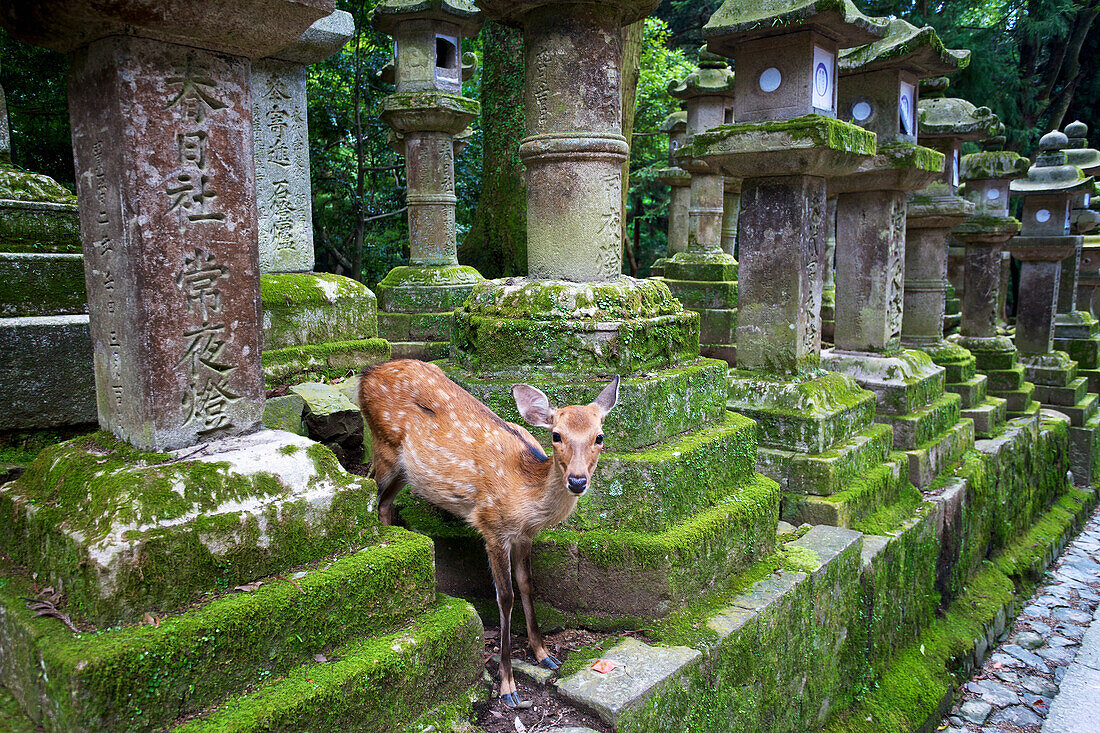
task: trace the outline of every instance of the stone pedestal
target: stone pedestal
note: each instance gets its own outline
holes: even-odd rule
[[[507,420],[521,422],[510,389],[517,381],[535,384],[557,405],[591,402],[612,373],[621,375],[618,405],[604,421],[604,446],[590,490],[564,525],[546,530],[537,537],[532,555],[534,595],[567,614],[661,616],[697,598],[700,593],[747,567],[772,549],[778,517],[778,486],[755,472],[755,425],[726,410],[726,363],[699,357],[699,316],[681,306],[661,279],[638,280],[621,276],[620,179],[628,145],[621,135],[619,72],[621,26],[651,12],[657,1],[569,3],[508,1],[480,3],[488,16],[522,27],[527,51],[527,137],[519,151],[527,167],[531,277],[479,282],[455,314],[449,375]],[[432,535],[441,565],[469,569],[440,579],[444,586],[474,593],[485,592],[484,547],[480,538],[416,500],[408,498],[398,509],[406,523]],[[535,427],[532,433],[550,450],[549,432]]]
[[[1041,138],[1036,159],[1026,178],[1012,181],[1012,194],[1024,197],[1021,233],[1010,242],[1009,250],[1021,263],[1015,342],[1027,379],[1036,385],[1036,399],[1046,408],[1060,411],[1070,417],[1071,467],[1077,480],[1091,483],[1100,471],[1100,418],[1097,414],[1097,395],[1088,391],[1088,378],[1078,375],[1078,365],[1066,352],[1054,349],[1055,321],[1063,259],[1076,256],[1082,237],[1070,234],[1070,202],[1074,195],[1092,188],[1092,179],[1085,177],[1079,168],[1067,164],[1064,149],[1069,141],[1063,133],[1053,131]]]
[[[689,226],[687,251],[673,254],[664,264],[664,280],[675,297],[700,316],[700,346],[702,355],[722,359],[731,365],[736,363],[737,295],[737,259],[723,249],[724,233],[728,227],[724,212],[727,193],[725,178],[706,163],[683,153],[686,149],[680,146],[676,160],[680,167],[690,172]],[[669,83],[669,94],[685,101],[687,112],[686,141],[688,145],[696,135],[729,120],[733,77],[726,60],[703,50],[700,57],[700,69],[681,81]]]
[[[474,268],[458,264],[455,216],[454,163],[456,139],[481,112],[477,101],[460,96],[462,79],[473,73],[473,66],[464,68],[459,57],[463,38],[475,35],[482,24],[482,14],[470,3],[441,2],[426,8],[394,0],[385,0],[372,9],[372,25],[395,38],[395,92],[383,102],[382,119],[395,132],[394,144],[405,157],[410,255],[409,265],[395,268],[378,284],[381,334],[392,342],[394,357],[436,359],[448,355],[453,310],[464,301],[481,277]]]

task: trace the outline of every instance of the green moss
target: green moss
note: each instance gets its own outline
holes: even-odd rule
[[[891,167],[936,172],[942,172],[945,158],[943,154],[933,149],[905,142],[895,142],[886,145],[878,146],[877,154],[886,159]]]
[[[687,149],[689,155],[702,158],[723,141],[737,138],[769,141],[767,148],[795,147],[811,147],[826,148],[856,155],[870,156],[876,153],[876,134],[851,123],[815,114],[787,120],[722,125],[695,135],[692,144]],[[744,152],[759,148],[761,143],[757,142],[745,148]]]
[[[364,367],[388,360],[392,354],[389,342],[378,338],[362,340],[309,344],[265,351],[261,355],[264,372],[265,386],[271,387],[283,384],[344,378],[349,372],[357,372]]]
[[[816,570],[821,565],[818,553],[809,548],[788,543],[779,545],[778,551],[783,567],[792,571],[810,573]]]
[[[83,260],[81,255],[25,255],[0,253],[0,317],[66,315],[87,313]]]
[[[50,177],[21,170],[9,165],[0,165],[0,199],[5,199],[28,202],[37,202],[71,204],[76,204],[76,196],[69,190]]]

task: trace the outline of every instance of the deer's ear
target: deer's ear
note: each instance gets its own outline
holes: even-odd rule
[[[610,383],[604,388],[596,399],[591,404],[599,408],[601,412],[601,419],[607,415],[618,402],[618,396],[620,380],[619,375],[616,375]]]
[[[531,425],[537,427],[551,428],[556,409],[550,404],[546,395],[536,388],[525,384],[520,384],[512,386],[512,392],[518,409],[523,419]]]

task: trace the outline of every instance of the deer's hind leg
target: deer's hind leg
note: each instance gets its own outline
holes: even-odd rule
[[[551,670],[557,670],[561,663],[554,655],[550,654],[544,643],[542,635],[538,625],[532,594],[530,554],[532,545],[530,539],[523,538],[518,540],[513,547],[513,562],[515,569],[516,581],[519,589],[524,611],[528,636],[528,642],[539,664],[544,667]]]
[[[378,508],[380,521],[384,525],[393,525],[395,521],[395,515],[393,507],[393,500],[398,492],[406,482],[404,472],[401,468],[396,449],[389,444],[382,440],[374,440],[374,452],[372,460],[373,473],[379,492],[379,501]]]

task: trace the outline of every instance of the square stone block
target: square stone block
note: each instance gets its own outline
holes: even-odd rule
[[[1057,405],[1042,403],[1044,408],[1058,411],[1069,417],[1073,427],[1084,427],[1089,420],[1097,413],[1097,405],[1098,395],[1089,392],[1084,398],[1074,405],[1070,406],[1064,405]]]
[[[976,360],[976,368],[980,371],[984,373],[994,370],[1007,370],[1018,366],[1017,354],[1015,350],[1009,351],[978,351],[976,350],[972,352]]]
[[[1081,426],[1070,426],[1069,431],[1069,446],[1071,471],[1073,472],[1075,483],[1085,483],[1093,486],[1100,475],[1100,416],[1094,416]]]
[[[909,463],[903,454],[894,454],[893,458],[850,480],[842,489],[830,496],[803,495],[791,493],[783,493],[781,508],[781,519],[796,526],[804,523],[842,527],[849,527],[895,502],[908,483],[907,471]]]
[[[1048,354],[1021,354],[1019,358],[1025,370],[1025,378],[1036,385],[1063,387],[1068,386],[1076,377],[1077,364],[1064,352],[1055,351]]]
[[[961,417],[970,419],[974,422],[976,436],[981,439],[990,438],[994,436],[1004,424],[1007,418],[1007,400],[997,397],[986,397],[982,403],[962,410]]]
[[[260,276],[261,303],[263,311],[263,349],[267,351],[303,345],[364,340],[378,337],[377,308],[374,293],[363,284],[349,278],[328,273],[268,274]]]
[[[1097,369],[1100,365],[1100,337],[1080,338],[1056,338],[1054,340],[1054,348],[1067,353],[1074,361],[1078,362],[1079,369]]]
[[[1085,377],[1088,381],[1089,386],[1088,389],[1089,392],[1100,393],[1100,369],[1079,369],[1078,372],[1079,376]]]
[[[5,397],[4,409],[0,410],[0,430],[22,430],[92,424],[97,420],[96,394],[92,352],[93,348],[88,329],[89,319],[87,315],[0,318],[0,393]]]
[[[377,286],[379,308],[384,311],[411,313],[452,311],[462,305],[477,283],[483,279],[474,268],[458,265],[443,267],[417,267],[405,266],[394,268]]]
[[[1001,392],[1018,390],[1022,389],[1025,382],[1025,374],[1023,366],[1015,365],[1014,367],[998,370],[990,370],[985,372],[987,379],[987,392]]]
[[[20,253],[0,252],[0,317],[23,317],[86,314],[88,310],[84,278],[84,266],[82,254]]]
[[[817,454],[808,454],[769,448],[759,448],[757,469],[763,474],[779,482],[785,492],[825,496],[835,494],[885,461],[889,455],[893,439],[890,427],[885,425],[870,425],[862,431],[825,452]]]
[[[835,348],[822,353],[822,368],[850,376],[862,387],[876,394],[876,412],[888,414],[906,414],[930,403],[942,396],[944,391],[945,369],[935,364],[924,352],[908,349],[890,355],[840,351]]]
[[[708,281],[674,280],[666,278],[663,281],[672,293],[687,309],[696,311],[713,308],[722,309],[735,309],[738,304],[738,283],[734,281]]]
[[[963,382],[953,383],[945,385],[946,390],[959,395],[962,400],[962,409],[968,409],[979,406],[986,397],[988,378],[983,374],[976,374],[971,379]]]
[[[953,426],[959,419],[961,407],[961,400],[957,394],[946,393],[934,402],[904,415],[877,414],[875,421],[889,425],[893,428],[893,445],[895,449],[911,450],[934,439]]]
[[[682,252],[675,255],[667,260],[664,267],[664,276],[667,280],[676,281],[696,281],[716,283],[736,283],[738,276],[738,264],[731,255],[718,254]]]
[[[343,378],[349,371],[357,372],[364,367],[386,361],[391,358],[391,346],[385,339],[373,338],[364,340],[302,345],[261,352],[265,387],[313,380],[321,377],[332,378]]]
[[[377,490],[372,481],[345,473],[329,450],[305,438],[285,432],[266,430],[243,436],[214,441],[168,454],[141,452],[103,432],[46,448],[21,478],[0,489],[0,550],[66,595],[69,610],[102,626],[137,619],[147,610],[171,611],[185,606],[205,593],[216,592],[322,557],[370,535],[376,525]]]
[[[728,408],[749,417],[759,423],[760,446],[810,454],[821,453],[848,439],[865,428],[873,419],[875,397],[846,375],[830,373],[798,378],[770,377],[733,368],[730,372]]]
[[[393,359],[415,359],[423,361],[432,361],[449,358],[451,352],[451,345],[449,341],[410,341],[402,342],[396,341],[390,343]]]
[[[974,423],[970,420],[962,418],[952,427],[932,440],[914,449],[905,451],[909,458],[909,481],[919,488],[923,488],[932,484],[940,474],[960,464],[967,450],[973,449],[975,441]]]
[[[439,313],[394,313],[382,312],[378,313],[378,327],[381,336],[392,342],[427,341],[450,342],[451,326],[453,319],[453,311]]]
[[[1088,380],[1083,377],[1078,377],[1063,387],[1058,387],[1042,385],[1036,385],[1035,398],[1042,403],[1055,409],[1059,406],[1075,406],[1084,398],[1088,391]]]
[[[699,311],[700,319],[700,335],[701,349],[703,344],[735,344],[738,321],[738,313],[737,309],[727,310],[708,309]]]

